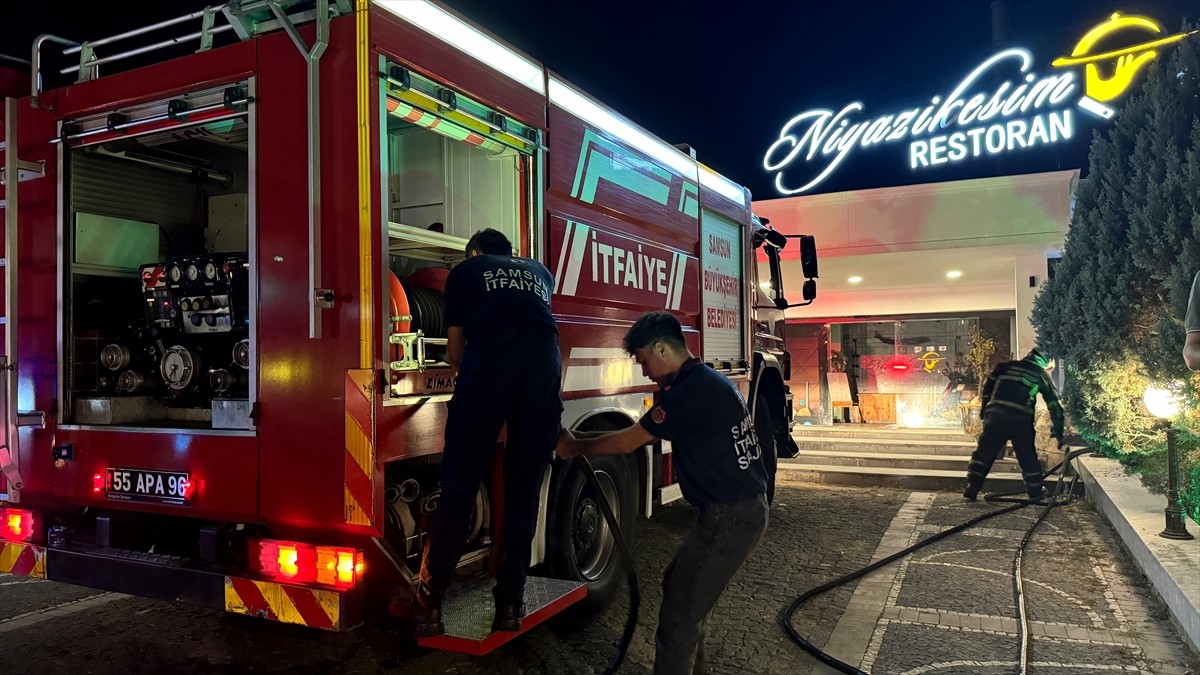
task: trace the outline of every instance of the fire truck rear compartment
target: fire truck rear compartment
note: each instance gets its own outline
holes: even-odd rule
[[[92,425],[209,429],[252,429],[252,367],[249,236],[249,162],[245,118],[232,119],[65,150],[64,202],[68,216],[64,228],[64,355],[64,422]]]

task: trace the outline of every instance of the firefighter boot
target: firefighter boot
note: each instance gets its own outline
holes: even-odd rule
[[[967,501],[974,502],[977,500],[977,496],[982,486],[982,480],[974,480],[974,475],[968,478],[968,482],[963,491],[963,498]]]
[[[525,607],[523,603],[515,604],[497,604],[493,625],[493,630],[499,632],[519,632],[521,628],[521,620],[525,614]]]
[[[414,621],[417,638],[425,638],[436,637],[444,634],[445,630],[442,614],[442,598],[422,586],[418,588],[415,600],[416,611]]]

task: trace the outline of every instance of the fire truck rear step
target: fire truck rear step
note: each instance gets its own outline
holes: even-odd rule
[[[479,656],[485,655],[530,630],[584,598],[587,593],[586,583],[530,576],[527,580],[525,593],[526,615],[523,619],[521,632],[493,632],[491,627],[495,611],[492,591],[494,579],[483,579],[451,588],[443,604],[443,616],[446,632],[442,636],[420,639],[419,644],[424,647]]]

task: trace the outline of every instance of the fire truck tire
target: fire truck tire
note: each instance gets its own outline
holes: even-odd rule
[[[588,486],[582,468],[568,464],[551,513],[547,562],[553,575],[560,578],[588,582],[587,597],[565,612],[567,623],[587,621],[600,612],[619,592],[623,574],[614,532],[610,530],[596,501],[597,497]],[[610,504],[628,542],[632,542],[637,509],[631,472],[626,458],[615,456],[591,458],[596,478]]]
[[[762,458],[767,475],[767,495],[768,503],[772,503],[774,495],[780,443],[787,441],[781,437],[783,426],[779,421],[779,415],[766,396],[757,396],[755,404],[755,429],[762,453]]]

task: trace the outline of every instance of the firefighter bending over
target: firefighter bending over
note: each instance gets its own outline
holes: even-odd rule
[[[458,370],[457,384],[448,411],[441,468],[441,498],[426,540],[417,592],[417,635],[428,638],[445,632],[440,606],[467,541],[476,494],[489,468],[500,430],[508,423],[503,466],[503,541],[496,568],[494,630],[518,632],[524,612],[523,595],[538,511],[539,488],[546,467],[552,459],[562,411],[560,394],[561,364],[557,326],[550,310],[553,275],[538,261],[513,256],[512,243],[500,232],[487,228],[472,235],[465,248],[467,259],[452,269],[446,281],[445,302],[449,362]]]
[[[1006,361],[996,366],[986,380],[983,388],[981,414],[983,430],[968,466],[967,485],[963,497],[974,502],[994,461],[1003,450],[1008,441],[1012,441],[1029,497],[1036,500],[1044,496],[1042,467],[1036,453],[1034,420],[1037,394],[1041,393],[1052,419],[1052,437],[1061,444],[1065,426],[1064,414],[1055,389],[1046,372],[1050,360],[1035,348],[1020,361]]]
[[[767,526],[766,473],[752,420],[740,393],[727,378],[695,358],[687,348],[678,319],[664,311],[642,316],[625,335],[624,349],[635,357],[645,375],[661,387],[658,403],[638,423],[624,430],[588,440],[575,439],[566,429],[561,433],[557,453],[564,458],[629,453],[660,438],[672,441],[674,464],[684,497],[698,508],[697,521],[663,575],[663,596],[656,636],[655,674],[704,672],[703,636],[705,620],[731,579],[758,543]]]

